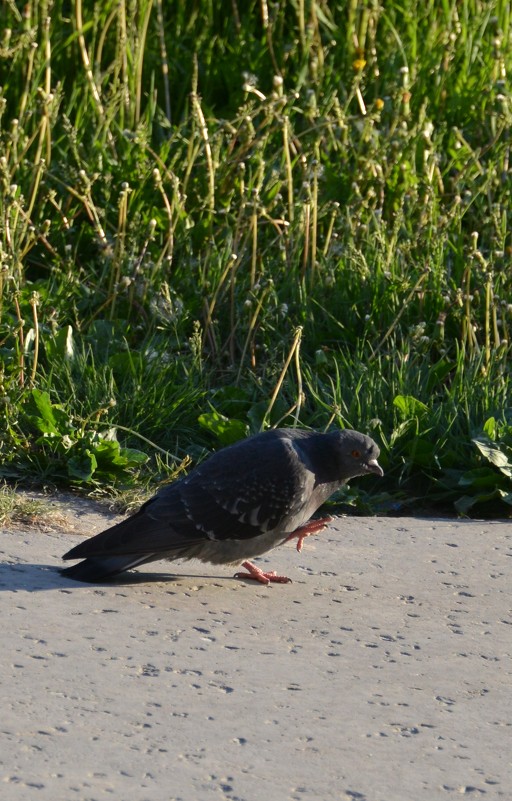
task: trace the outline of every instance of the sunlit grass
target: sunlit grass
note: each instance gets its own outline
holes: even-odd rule
[[[433,499],[445,470],[480,465],[482,456],[472,442],[489,418],[510,419],[510,329],[512,325],[509,132],[512,123],[509,76],[512,65],[509,7],[495,0],[416,4],[342,2],[229,4],[160,2],[34,3],[4,4],[1,11],[0,72],[0,379],[6,413],[0,425],[0,457],[5,475],[27,476],[55,469],[26,412],[33,390],[45,390],[78,426],[117,427],[121,443],[152,455],[148,469],[161,479],[188,454],[198,459],[217,439],[197,420],[212,409],[254,431],[268,424],[327,426],[334,423],[368,430],[382,443],[390,491],[418,489]],[[400,406],[397,396],[418,400]]]

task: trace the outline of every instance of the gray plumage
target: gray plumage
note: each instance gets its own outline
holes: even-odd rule
[[[289,580],[270,573],[265,574],[247,561],[262,554],[293,537],[297,537],[299,551],[304,537],[325,526],[326,521],[308,521],[320,506],[350,478],[371,473],[378,475],[384,474],[378,463],[379,449],[371,438],[351,430],[337,430],[325,434],[295,429],[277,429],[261,433],[216,452],[187,475],[161,490],[143,505],[138,512],[120,523],[81,543],[66,553],[64,559],[85,559],[78,564],[62,570],[65,575],[80,581],[102,581],[141,564],[162,559],[197,559],[215,564],[238,565],[242,562],[252,577],[264,582]]]

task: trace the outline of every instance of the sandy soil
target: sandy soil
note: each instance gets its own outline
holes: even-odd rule
[[[90,586],[63,579],[56,570],[61,556],[82,535],[101,531],[109,520],[83,503],[69,508],[71,531],[6,530],[1,537],[0,589],[2,594],[0,760],[2,799],[157,801],[437,801],[466,795],[487,800],[512,798],[512,696],[511,523],[399,518],[338,518],[329,530],[307,540],[300,556],[290,544],[261,561],[293,578],[293,584],[268,587],[233,579],[230,571],[194,563],[149,565],[114,585]]]

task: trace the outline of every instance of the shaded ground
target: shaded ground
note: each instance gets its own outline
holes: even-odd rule
[[[300,556],[290,544],[261,561],[293,578],[293,584],[265,587],[232,579],[229,571],[194,563],[149,565],[114,585],[88,586],[66,580],[56,571],[62,553],[76,542],[79,534],[93,534],[107,525],[106,514],[84,501],[56,500],[71,521],[67,530],[4,530],[1,540],[0,590],[2,594],[0,763],[3,799],[163,801],[260,800],[265,797],[283,801],[431,801],[460,797],[509,799],[512,782],[512,636],[511,585],[512,527],[511,523],[401,518],[341,518],[318,537],[308,539]]]

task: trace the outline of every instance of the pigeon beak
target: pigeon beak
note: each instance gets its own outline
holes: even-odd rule
[[[377,459],[372,459],[367,462],[366,465],[369,471],[370,471],[381,477],[384,475],[384,472],[378,463]]]

